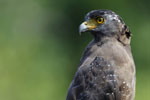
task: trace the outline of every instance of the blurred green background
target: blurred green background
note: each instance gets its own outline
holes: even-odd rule
[[[116,1],[108,0],[43,0],[0,0],[0,100],[65,100],[66,93],[69,85],[77,69],[81,55],[85,47],[93,37],[89,34],[84,34],[81,36],[79,36],[78,31],[79,24],[83,21],[84,15],[91,10],[96,9],[110,9],[114,11],[121,16],[129,27],[133,35],[132,38],[132,50],[136,65],[137,73],[136,100],[150,100],[150,60],[149,62],[150,56],[150,12],[149,14],[150,7],[149,5],[150,1],[146,0],[114,0]]]

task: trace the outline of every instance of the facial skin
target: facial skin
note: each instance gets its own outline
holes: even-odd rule
[[[87,31],[93,33],[91,34],[102,35],[111,36],[116,34],[122,32],[123,27],[124,29],[125,24],[119,16],[113,12],[108,10],[94,10],[90,12],[85,16],[85,22],[83,22],[80,26],[79,31],[80,33],[87,32]],[[99,23],[98,19],[100,19],[101,17],[104,21],[101,23]]]

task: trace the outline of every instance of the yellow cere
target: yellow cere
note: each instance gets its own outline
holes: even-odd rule
[[[95,19],[91,19],[86,22],[83,23],[88,27],[89,30],[96,28],[98,23],[97,23]]]
[[[83,23],[88,27],[89,30],[91,30],[95,28],[100,24],[103,24],[105,20],[104,19],[103,17],[96,17],[98,18],[94,18],[89,20]]]

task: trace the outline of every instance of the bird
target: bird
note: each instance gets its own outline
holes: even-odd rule
[[[85,15],[85,19],[83,23],[79,26],[79,32],[80,34],[85,33],[91,33],[93,37],[93,40],[88,44],[83,53],[78,67],[74,77],[70,85],[67,93],[66,100],[134,100],[135,96],[136,74],[136,72],[134,60],[131,51],[130,40],[131,42],[131,36],[132,36],[129,28],[125,23],[121,17],[111,10],[105,10],[99,9],[97,10],[93,10],[89,12]]]

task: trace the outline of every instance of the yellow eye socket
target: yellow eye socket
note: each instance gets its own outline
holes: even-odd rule
[[[100,24],[104,23],[104,18],[100,17],[99,16],[96,20],[98,24]]]

